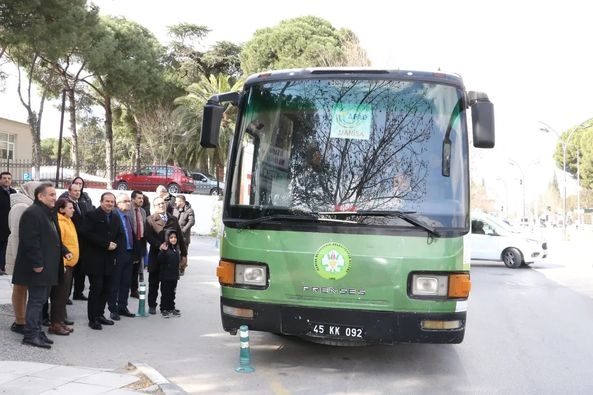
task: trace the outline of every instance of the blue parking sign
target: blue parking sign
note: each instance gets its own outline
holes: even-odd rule
[[[27,172],[23,174],[23,179],[26,181],[30,181],[31,179],[31,173],[27,173]]]

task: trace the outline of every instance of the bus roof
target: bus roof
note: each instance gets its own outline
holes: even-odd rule
[[[463,88],[463,82],[461,76],[451,73],[447,73],[439,71],[425,71],[401,70],[381,68],[361,67],[320,67],[318,68],[308,68],[277,70],[261,72],[250,75],[246,81],[245,85],[270,81],[276,81],[302,79],[327,78],[353,78],[376,79],[386,79],[422,81],[440,83],[459,86]]]

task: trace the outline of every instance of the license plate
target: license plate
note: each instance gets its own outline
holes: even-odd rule
[[[356,340],[364,340],[364,336],[365,332],[363,327],[344,325],[339,325],[323,323],[310,323],[310,335],[312,336],[328,338],[334,338]]]

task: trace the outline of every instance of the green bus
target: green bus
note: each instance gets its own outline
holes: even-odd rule
[[[393,344],[402,342],[459,343],[464,339],[467,303],[471,285],[469,252],[463,242],[470,229],[469,122],[472,126],[473,146],[486,149],[494,146],[494,108],[485,93],[466,91],[460,76],[444,73],[362,68],[310,68],[267,72],[249,76],[240,92],[228,92],[212,96],[204,107],[200,144],[204,147],[217,147],[223,120],[228,109],[238,110],[235,132],[230,146],[222,213],[223,226],[217,275],[221,288],[220,305],[223,329],[234,335],[242,324],[253,330],[302,337],[319,343],[341,345],[372,344]]]

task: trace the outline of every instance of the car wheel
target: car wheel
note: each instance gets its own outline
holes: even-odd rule
[[[170,194],[176,194],[180,192],[180,189],[178,185],[174,183],[172,184],[170,184],[167,189]]]
[[[117,190],[128,190],[128,184],[125,182],[119,182],[117,186]]]
[[[210,195],[219,195],[221,194],[219,189],[218,188],[214,188],[210,191]]]
[[[523,262],[523,260],[521,252],[515,248],[508,248],[503,251],[502,255],[502,259],[505,265],[509,268],[519,268]]]

